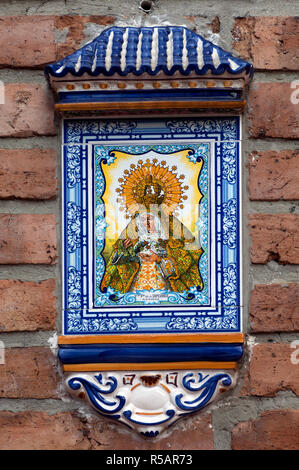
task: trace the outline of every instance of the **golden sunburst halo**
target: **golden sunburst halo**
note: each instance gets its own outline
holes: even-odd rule
[[[123,176],[117,180],[120,184],[116,191],[118,194],[118,200],[121,204],[122,209],[126,210],[127,218],[133,215],[143,207],[149,208],[152,205],[157,205],[162,207],[164,211],[173,215],[178,208],[182,209],[184,206],[182,202],[187,200],[185,193],[189,188],[187,185],[183,185],[184,175],[177,174],[177,166],[174,165],[170,168],[164,160],[159,163],[156,158],[152,159],[147,158],[145,161],[139,159],[137,164],[131,164],[129,169],[124,170]]]

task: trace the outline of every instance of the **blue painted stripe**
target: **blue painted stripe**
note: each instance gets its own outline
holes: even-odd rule
[[[213,361],[237,361],[242,357],[243,351],[242,345],[234,343],[230,344],[195,343],[193,344],[132,344],[122,345],[116,344],[94,345],[67,345],[59,347],[59,358],[63,364],[104,363],[123,363],[132,362],[136,363],[151,362]]]
[[[174,93],[170,91],[146,90],[141,93],[137,91],[101,91],[63,92],[59,92],[59,103],[84,102],[118,102],[135,101],[166,100],[172,99],[175,97],[176,100],[184,100],[195,101],[206,100],[237,101],[241,99],[242,93],[241,91],[233,91],[217,89],[209,90],[189,90],[187,89],[177,90]]]

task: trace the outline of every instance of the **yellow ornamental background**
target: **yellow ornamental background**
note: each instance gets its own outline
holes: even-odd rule
[[[105,191],[102,197],[105,205],[106,219],[107,226],[106,231],[105,247],[103,254],[105,258],[110,254],[112,246],[126,227],[136,212],[141,209],[148,209],[148,204],[158,204],[166,212],[174,214],[191,232],[197,241],[198,237],[198,227],[195,225],[198,219],[199,203],[203,196],[198,187],[198,178],[203,164],[202,160],[195,165],[187,157],[191,149],[187,147],[173,153],[159,153],[152,149],[142,154],[132,154],[112,148],[109,153],[113,153],[115,160],[109,165],[102,165],[102,169],[106,183]],[[148,196],[144,198],[144,189],[146,185]],[[154,196],[151,197],[151,190]]]

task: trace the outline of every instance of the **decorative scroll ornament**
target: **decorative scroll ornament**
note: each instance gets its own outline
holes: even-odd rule
[[[235,370],[203,370],[185,371],[153,371],[97,372],[71,373],[66,379],[67,390],[77,398],[86,399],[98,413],[125,424],[145,437],[155,437],[180,418],[188,414],[197,412],[216,399],[219,394],[232,388],[235,383]]]

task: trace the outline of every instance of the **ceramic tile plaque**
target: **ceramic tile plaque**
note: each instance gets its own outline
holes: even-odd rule
[[[75,399],[84,400],[99,414],[126,425],[146,437],[154,438],[181,417],[199,411],[235,385],[238,365],[243,353],[242,315],[241,154],[241,115],[246,103],[246,87],[253,73],[251,64],[230,54],[194,32],[180,26],[158,26],[154,27],[114,27],[105,29],[97,38],[69,56],[46,67],[46,77],[56,96],[55,108],[62,120],[62,243],[63,329],[59,341],[59,356],[65,376],[66,389]]]
[[[218,117],[194,119],[87,120],[65,119],[64,124],[63,165],[64,253],[64,334],[73,334],[204,332],[239,332],[241,327],[241,314],[240,177],[239,149],[240,141],[240,117]]]

